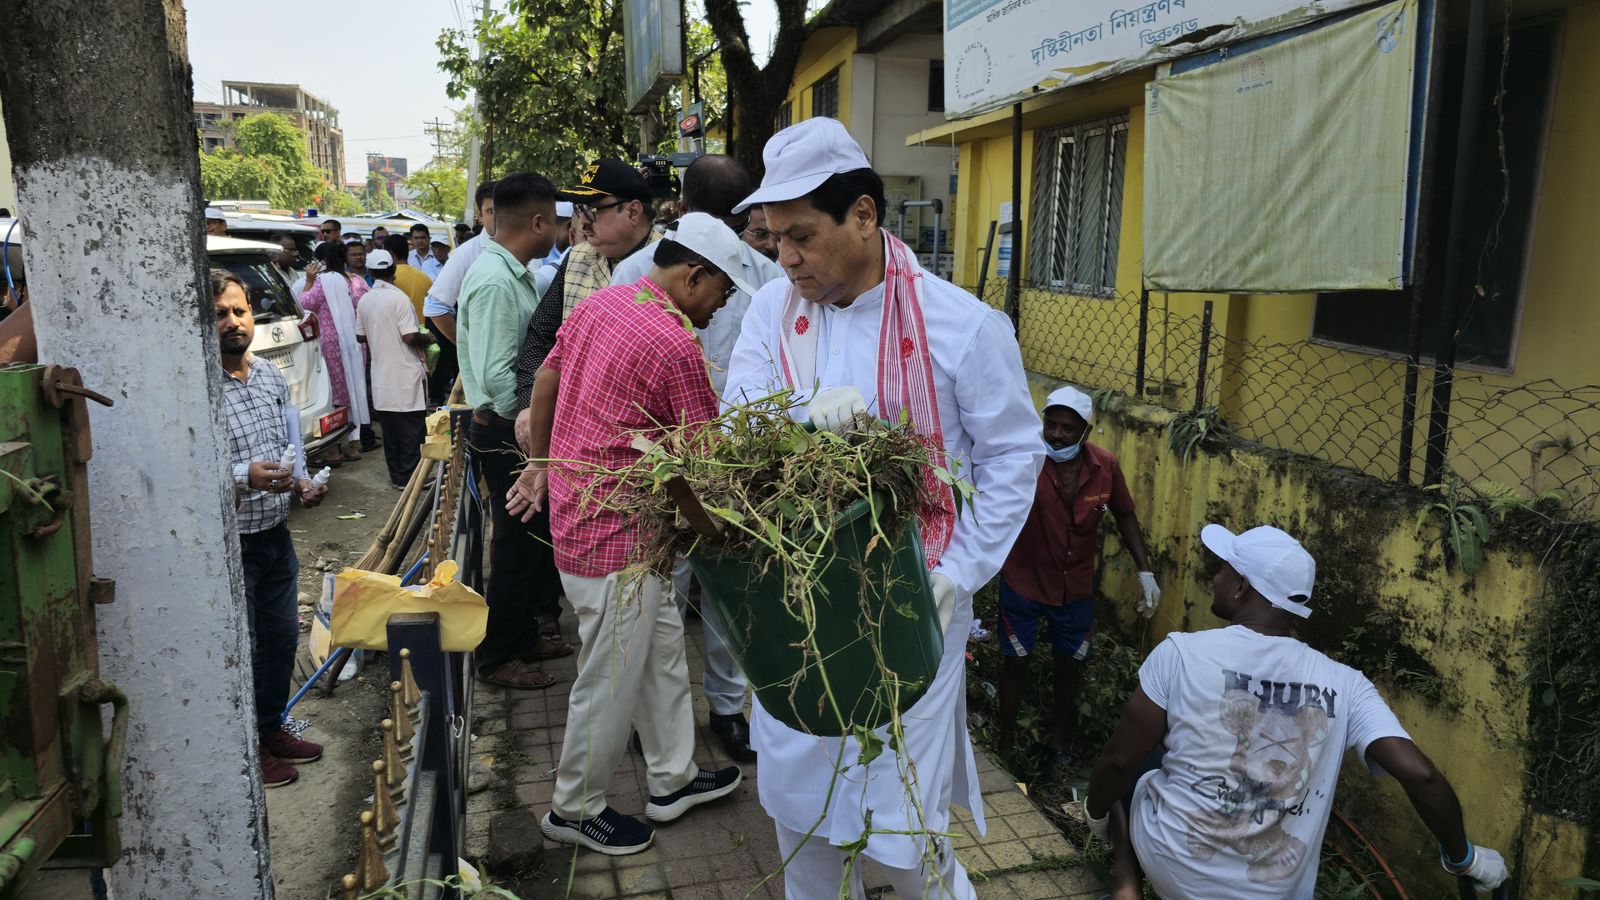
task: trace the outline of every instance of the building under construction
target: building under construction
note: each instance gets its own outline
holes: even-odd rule
[[[326,101],[297,85],[233,81],[223,81],[223,103],[195,101],[194,106],[195,123],[201,134],[202,148],[208,151],[233,145],[233,133],[229,123],[257,113],[270,112],[287,116],[306,137],[309,155],[313,164],[327,173],[333,183],[343,182],[345,161],[343,135],[338,122],[338,110]]]

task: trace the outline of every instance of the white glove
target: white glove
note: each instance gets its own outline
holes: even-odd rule
[[[1137,613],[1143,618],[1150,618],[1156,613],[1160,600],[1161,592],[1153,573],[1146,571],[1139,571],[1138,576],[1143,596],[1136,606]]]
[[[1103,816],[1097,819],[1089,814],[1086,800],[1084,806],[1084,816],[1091,832],[1099,840],[1109,842],[1109,808]]]
[[[1441,862],[1446,871],[1454,875],[1467,877],[1474,881],[1476,889],[1481,892],[1489,892],[1503,883],[1508,878],[1508,871],[1501,854],[1491,848],[1474,846],[1469,843],[1469,852],[1467,865],[1461,868],[1450,866],[1441,854]]]
[[[954,615],[957,590],[953,581],[943,574],[933,573],[930,579],[939,619],[939,626],[941,634],[946,631]]]
[[[827,389],[820,392],[812,399],[809,407],[811,420],[819,430],[840,433],[854,420],[857,415],[866,413],[866,403],[860,390],[852,385]]]

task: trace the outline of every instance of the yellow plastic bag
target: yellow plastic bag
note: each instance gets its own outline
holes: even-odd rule
[[[443,460],[450,458],[452,449],[452,438],[450,426],[450,410],[442,407],[426,419],[426,437],[421,449],[421,454],[424,459]]]
[[[455,579],[459,567],[454,561],[446,560],[440,564],[431,582],[422,585],[402,587],[398,577],[348,567],[336,575],[331,619],[332,643],[337,646],[373,650],[387,650],[386,624],[390,616],[399,613],[436,613],[440,615],[441,644],[444,651],[463,652],[474,650],[485,636],[488,608],[482,596]]]

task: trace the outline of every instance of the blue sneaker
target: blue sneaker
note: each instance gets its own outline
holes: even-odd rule
[[[688,785],[673,793],[663,797],[651,796],[645,807],[645,816],[653,822],[670,822],[680,817],[691,808],[725,796],[737,788],[742,780],[742,771],[736,766],[731,766],[715,771],[699,769],[697,776]]]
[[[651,827],[608,806],[602,813],[595,817],[574,821],[563,819],[551,810],[541,822],[541,830],[546,837],[558,843],[575,844],[606,855],[621,856],[639,853],[649,848],[653,842],[654,831]]]

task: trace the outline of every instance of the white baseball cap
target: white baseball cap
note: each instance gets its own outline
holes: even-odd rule
[[[765,173],[760,187],[731,211],[738,214],[755,204],[784,202],[806,196],[833,175],[871,167],[867,157],[842,123],[832,118],[818,117],[805,120],[780,131],[770,138],[763,150]]]
[[[395,264],[393,256],[388,251],[379,249],[371,251],[367,256],[366,267],[370,270],[392,268]]]
[[[1245,578],[1254,589],[1275,606],[1303,618],[1309,618],[1312,612],[1310,607],[1294,598],[1310,599],[1315,580],[1315,560],[1294,537],[1275,527],[1260,526],[1236,535],[1219,524],[1207,524],[1201,531],[1202,543]]]
[[[574,205],[571,201],[559,200],[556,203],[556,211],[558,219],[569,219],[573,217],[574,213]]]
[[[1087,394],[1075,387],[1068,385],[1051,392],[1047,397],[1042,411],[1057,406],[1065,407],[1075,412],[1087,423],[1092,422],[1093,412],[1093,401]]]
[[[727,225],[715,217],[705,213],[688,213],[679,218],[674,231],[669,231],[662,240],[677,243],[702,257],[723,272],[739,290],[752,296],[757,290],[743,278],[744,263],[743,242]]]
[[[224,213],[219,208],[207,206],[204,211],[204,219],[209,220],[226,220]]]

